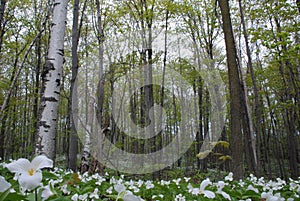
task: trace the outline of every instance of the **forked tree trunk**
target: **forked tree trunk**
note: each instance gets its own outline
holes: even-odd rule
[[[36,153],[41,154],[41,152],[53,160],[55,159],[56,129],[58,108],[60,94],[61,82],[63,62],[64,50],[64,39],[66,24],[67,8],[68,0],[55,0],[54,3],[53,17],[51,27],[49,46],[48,54],[42,75],[42,79],[43,83],[42,89],[40,111],[38,122],[37,136],[38,136],[36,147]]]

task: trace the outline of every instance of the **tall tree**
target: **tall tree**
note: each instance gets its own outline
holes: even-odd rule
[[[64,38],[66,26],[66,21],[68,0],[60,0],[62,1],[55,0],[54,3],[52,24],[51,28],[49,46],[48,54],[46,60],[43,71],[42,76],[42,89],[41,96],[40,115],[38,120],[37,137],[36,152],[45,154],[50,158],[54,160],[55,158],[55,152],[56,134],[58,107],[60,95],[61,83],[64,55]]]
[[[290,60],[289,55],[288,45],[283,42],[288,40],[281,35],[285,32],[282,28],[280,20],[275,14],[274,19],[276,26],[277,36],[274,35],[275,40],[280,43],[278,49],[279,55],[283,55],[283,59],[279,61],[279,72],[282,77],[283,85],[285,89],[281,99],[283,103],[291,103],[296,102],[291,106],[287,106],[284,108],[285,110],[283,117],[286,131],[287,135],[287,144],[289,157],[289,161],[291,176],[293,179],[297,179],[299,175],[298,166],[297,145],[296,140],[297,140],[296,136],[297,130],[297,122],[295,119],[298,115],[294,108],[297,108],[297,104],[299,93],[299,89],[298,85],[299,79],[295,76],[298,73]],[[279,6],[276,2],[274,6]]]
[[[257,139],[257,145],[258,147],[257,156],[256,158],[256,153],[253,154],[255,160],[256,172],[258,174],[260,174],[260,149],[259,151],[260,144],[260,140],[261,134],[260,136],[261,128],[261,107],[259,99],[258,88],[256,78],[254,72],[253,64],[251,54],[249,43],[248,34],[247,32],[243,9],[241,0],[239,0],[239,7],[241,20],[243,32],[245,43],[246,51],[248,62],[247,61],[248,66],[247,66],[250,72],[251,79],[253,86],[254,100],[254,104],[255,124],[255,132]],[[255,144],[253,140],[253,133],[252,133],[251,137],[251,142],[253,149],[254,147],[253,151],[257,149],[255,149]]]
[[[79,7],[79,0],[75,0],[74,2],[73,9],[73,16],[72,37],[72,73],[70,89],[70,95],[68,105],[68,114],[70,126],[69,146],[68,155],[68,168],[69,168],[75,171],[76,169],[77,160],[78,146],[78,140],[76,128],[77,120],[78,122],[77,115],[77,111],[72,110],[73,107],[76,110],[77,107],[78,109],[77,92],[77,84],[76,80],[78,72],[78,49],[79,33],[78,29]]]
[[[93,134],[95,134],[96,146],[94,145],[97,148],[93,154],[93,163],[94,163],[96,167],[97,168],[91,172],[97,171],[101,174],[103,174],[103,166],[101,163],[103,160],[103,132],[102,128],[103,124],[102,125],[103,115],[104,93],[105,78],[104,77],[104,43],[105,39],[104,30],[103,19],[102,21],[103,15],[103,11],[100,0],[96,0],[97,14],[97,28],[98,50],[98,78],[99,80],[97,88],[97,106],[96,110],[97,122],[97,126]]]
[[[1,3],[0,6],[0,51],[1,53],[2,41],[4,33],[4,22],[3,24],[5,10],[6,6],[7,0],[1,0],[0,3]]]
[[[241,146],[243,141],[241,121],[242,117],[242,113],[241,96],[242,92],[241,87],[240,77],[238,68],[237,55],[235,43],[231,20],[229,4],[228,0],[219,0],[219,4],[221,11],[223,26],[223,30],[225,38],[226,52],[227,58],[228,72],[229,80],[230,102],[230,126],[231,134],[230,145],[232,153],[232,170],[236,179],[243,178],[243,147]]]

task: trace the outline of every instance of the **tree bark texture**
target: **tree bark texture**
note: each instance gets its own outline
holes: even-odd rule
[[[240,79],[238,68],[236,47],[233,33],[230,14],[230,10],[228,0],[219,0],[219,4],[221,11],[223,25],[223,29],[225,38],[226,51],[228,70],[229,81],[230,101],[230,124],[231,136],[230,143],[232,154],[232,170],[234,174],[234,179],[239,179],[243,177],[243,140],[241,123],[242,115],[241,95],[242,93]]]
[[[71,94],[69,98],[68,112],[70,127],[69,145],[68,154],[68,168],[73,169],[71,170],[76,171],[77,158],[78,148],[78,138],[77,133],[76,126],[78,122],[78,111],[73,111],[72,108],[76,109],[78,108],[78,104],[77,97],[78,97],[77,90],[77,84],[76,80],[78,72],[78,45],[79,33],[78,29],[79,7],[79,0],[75,0],[74,2],[73,15],[72,38],[72,74],[70,90]]]
[[[241,0],[239,0],[239,6],[241,19],[243,31],[243,33],[245,41],[246,50],[248,61],[248,69],[249,69],[252,82],[253,86],[254,100],[254,105],[255,125],[255,130],[257,146],[256,153],[254,153],[255,159],[256,163],[255,161],[256,171],[257,175],[260,175],[260,147],[261,139],[260,141],[261,133],[260,135],[261,129],[261,108],[258,91],[258,88],[254,71],[249,43],[248,35],[247,33],[245,20],[243,12],[242,4]],[[252,145],[255,149],[256,143],[252,140],[255,139],[254,136],[251,136],[252,144]]]
[[[1,0],[0,3],[1,1],[0,8],[0,53],[1,51],[2,47],[2,43],[4,32],[5,34],[4,27],[5,27],[4,24],[4,17],[5,9],[7,1],[8,0]]]
[[[42,76],[42,81],[43,83],[41,95],[41,101],[38,128],[37,132],[38,136],[36,148],[36,153],[40,154],[44,154],[53,160],[55,159],[55,152],[57,117],[60,94],[62,72],[64,56],[64,39],[66,24],[67,8],[68,0],[60,0],[62,1],[55,0],[54,2],[53,17],[51,27],[49,46],[48,54],[43,71]]]

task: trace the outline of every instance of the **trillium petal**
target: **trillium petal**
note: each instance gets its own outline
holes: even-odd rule
[[[72,201],[77,201],[78,199],[78,194],[76,194],[78,193],[74,194],[71,198]]]
[[[42,180],[42,173],[40,172],[35,172],[32,176],[27,173],[21,174],[18,181],[19,181],[20,186],[24,189],[30,191],[34,189],[39,186]]]
[[[211,191],[207,190],[204,190],[203,192],[204,196],[211,199],[215,198],[215,193]]]
[[[41,196],[43,201],[46,200],[53,195],[55,194],[51,191],[51,189],[49,185],[47,185],[42,192],[42,195]]]
[[[45,156],[44,155],[40,155],[36,157],[32,160],[31,164],[34,169],[37,170],[44,168],[52,168],[53,166],[53,161]]]
[[[225,183],[224,181],[219,181],[217,185],[218,186],[218,190],[221,191],[222,191],[223,187],[224,189]]]
[[[5,177],[0,176],[0,192],[4,192],[5,191],[12,186],[11,185],[11,184],[7,182],[4,178]]]
[[[256,187],[255,189],[252,185],[249,185],[247,189],[248,190],[255,191],[253,192],[259,193],[259,191]]]
[[[114,189],[119,193],[125,191],[126,189],[124,185],[120,184],[116,184],[115,186],[114,184]]]
[[[122,200],[127,201],[140,201],[142,200],[138,197],[132,194],[125,194],[124,197],[124,199]]]
[[[200,191],[204,191],[204,190],[207,186],[211,184],[210,180],[209,179],[208,177],[207,179],[203,180],[200,185]]]
[[[7,166],[8,170],[14,173],[24,173],[28,172],[29,169],[31,169],[31,164],[28,159],[23,158],[21,158],[16,161],[10,163],[5,166],[6,168]]]
[[[231,200],[231,199],[230,195],[225,192],[222,191],[221,193],[224,198],[230,200]]]
[[[261,197],[262,198],[266,199],[268,196],[269,195],[265,192],[262,192]]]
[[[198,195],[200,193],[200,189],[198,188],[192,188],[192,190],[191,188],[189,192],[193,195]]]

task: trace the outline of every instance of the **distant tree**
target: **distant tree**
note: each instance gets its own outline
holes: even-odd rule
[[[4,14],[6,6],[7,0],[1,0],[0,3],[1,1],[0,8],[0,53],[1,51],[2,43],[4,32],[4,24],[3,22],[4,18]]]
[[[72,72],[70,90],[70,95],[68,105],[68,116],[70,127],[69,141],[68,160],[68,168],[72,169],[72,170],[76,171],[77,158],[78,148],[78,140],[76,128],[77,120],[78,122],[77,115],[77,111],[73,111],[72,108],[78,108],[77,95],[76,93],[77,89],[77,85],[76,80],[78,72],[78,50],[79,32],[78,28],[79,8],[79,0],[75,0],[74,2],[73,9],[73,15],[72,36]],[[73,98],[74,96],[75,100]]]

